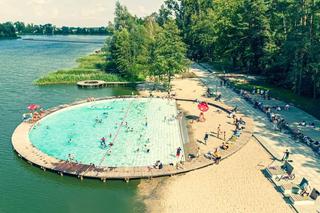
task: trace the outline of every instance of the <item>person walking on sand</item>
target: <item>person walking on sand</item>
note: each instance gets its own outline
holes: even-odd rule
[[[223,134],[224,141],[226,141],[226,131],[224,131]]]
[[[206,131],[204,138],[204,142],[206,146],[207,144],[207,142],[209,135]]]
[[[285,151],[283,156],[282,161],[288,161],[290,153],[288,149],[285,150],[287,151]]]

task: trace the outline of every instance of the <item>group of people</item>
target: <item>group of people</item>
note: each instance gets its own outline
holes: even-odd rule
[[[22,116],[22,118],[23,122],[30,122],[34,123],[40,120],[46,112],[43,108],[41,108],[37,111],[33,111],[28,113],[24,113]]]
[[[221,128],[221,124],[219,124],[217,128],[217,131],[214,133],[216,133],[216,137],[219,139],[223,139],[221,140],[226,141],[226,131],[222,131]],[[204,136],[203,142],[206,146],[210,135],[209,134],[207,131]]]
[[[285,106],[278,106],[280,105],[272,106],[272,107],[264,105],[262,102],[257,100],[252,97],[251,96],[249,92],[242,90],[241,89],[240,94],[244,99],[253,104],[255,108],[259,108],[262,112],[266,113],[273,125],[273,129],[275,130],[282,131],[282,129],[286,129],[297,139],[311,147],[316,153],[320,155],[320,142],[316,140],[314,140],[310,137],[305,135],[299,130],[291,128],[290,128],[288,123],[283,117],[275,113],[283,110],[286,111],[290,110],[291,106],[288,104],[283,105]],[[315,128],[316,128],[316,126],[315,122],[309,122],[309,123],[303,120],[303,121],[298,123],[298,126],[302,127]],[[252,92],[253,94],[260,93],[261,95],[261,90],[255,89]],[[267,93],[269,97],[269,91],[262,91],[262,93],[266,94]]]
[[[221,156],[219,152],[218,148],[215,148],[214,152],[209,151],[209,152],[204,155],[207,159],[212,160],[217,164],[219,164],[219,161],[220,163],[222,157]]]
[[[265,90],[254,87],[252,91],[252,95],[253,94],[261,95],[264,99],[268,99],[269,100],[271,98],[269,93],[271,92],[269,90]]]
[[[301,123],[300,121],[298,125],[301,126],[305,127],[316,128],[316,126],[314,122],[307,123],[306,121],[302,121]]]

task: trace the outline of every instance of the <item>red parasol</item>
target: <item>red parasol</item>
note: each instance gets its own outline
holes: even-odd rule
[[[206,102],[202,102],[198,104],[198,106],[199,110],[203,112],[207,112],[209,109],[209,107],[207,103]]]
[[[37,110],[40,106],[35,104],[32,104],[28,106],[28,108],[30,111],[34,111]]]

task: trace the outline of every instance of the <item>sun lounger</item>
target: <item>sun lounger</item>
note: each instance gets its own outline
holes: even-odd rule
[[[315,189],[313,189],[309,196],[303,196],[299,194],[293,194],[289,196],[288,197],[288,198],[293,205],[310,205],[314,204],[316,200],[320,193]]]
[[[303,185],[308,184],[306,185],[310,184],[307,182],[309,181],[304,178],[303,178],[299,184],[294,183],[290,183],[279,186],[280,191],[284,194],[296,194],[300,193],[300,192],[302,189]]]
[[[286,174],[290,174],[292,173],[294,168],[293,167],[290,163],[286,162],[281,166],[271,166],[266,168],[265,170],[268,175],[272,178],[281,177],[281,176]]]

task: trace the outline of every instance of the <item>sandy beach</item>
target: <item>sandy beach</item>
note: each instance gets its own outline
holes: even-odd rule
[[[148,212],[252,212],[279,212],[283,213],[288,212],[292,212],[291,208],[285,202],[279,193],[275,190],[273,185],[265,178],[261,171],[265,167],[272,163],[271,157],[253,138],[242,149],[219,164],[181,175],[165,178],[161,178],[150,180],[143,180],[139,186],[139,194],[146,205]],[[221,144],[222,140],[211,136],[207,145],[197,142],[202,140],[204,133],[210,131],[215,130],[220,123],[227,133],[227,137],[231,137],[233,128],[232,119],[227,117],[226,113],[218,113],[215,108],[206,114],[207,121],[203,123],[193,123],[190,128],[192,133],[191,139],[200,147],[202,154],[213,149]],[[173,82],[173,90],[178,98],[199,99],[204,101],[210,101],[201,95],[203,95],[206,89],[197,77],[192,79],[175,79]],[[199,112],[194,104],[188,103],[178,102],[183,111],[189,114],[197,115]],[[220,102],[214,102],[216,104],[230,109],[233,106],[227,106]],[[159,92],[154,95],[164,95]],[[146,95],[146,91],[140,93]],[[237,116],[242,117],[239,113]]]
[[[237,212],[241,213],[250,212],[257,212],[261,213],[276,212],[282,213],[293,212],[283,199],[280,193],[275,190],[273,186],[264,176],[261,171],[265,166],[269,165],[272,161],[270,157],[256,141],[252,140],[236,154],[216,165],[182,175],[161,179],[155,179],[150,181],[144,180],[139,186],[141,195],[147,207],[148,212],[228,212],[232,213]]]

